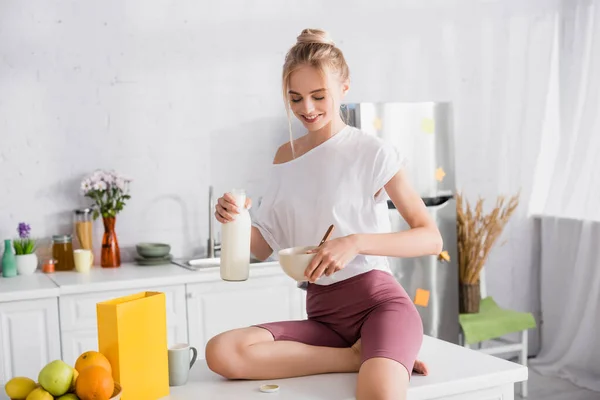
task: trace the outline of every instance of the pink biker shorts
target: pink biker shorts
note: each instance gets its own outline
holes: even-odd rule
[[[308,320],[274,322],[256,325],[270,331],[275,340],[289,340],[317,346],[338,347],[349,347],[362,337],[362,362],[374,357],[385,357],[396,361],[405,366],[410,376],[423,339],[423,328],[421,318],[413,303],[403,288],[392,275],[384,271],[372,270],[337,283],[325,286],[313,284],[308,284],[306,304]]]

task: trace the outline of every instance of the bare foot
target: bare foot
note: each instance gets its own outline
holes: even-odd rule
[[[361,363],[361,340],[360,337],[355,344],[351,346],[351,350],[355,353],[356,359],[355,357],[357,367],[356,370],[358,371],[360,367]],[[413,367],[413,373],[428,376],[428,369],[426,364],[420,360],[416,360]]]
[[[428,374],[428,372],[427,365],[423,362],[419,360],[416,360],[413,367],[413,373],[427,376]]]

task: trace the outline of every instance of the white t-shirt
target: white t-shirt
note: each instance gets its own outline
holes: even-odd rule
[[[291,247],[317,245],[330,225],[336,225],[331,239],[357,233],[384,233],[392,231],[387,206],[387,195],[384,189],[375,197],[376,193],[404,166],[404,158],[396,147],[376,136],[364,132],[354,127],[347,126],[330,138],[305,154],[285,163],[272,165],[271,181],[258,209],[253,222],[273,250],[273,256],[277,259],[279,250]],[[387,257],[358,255],[342,269],[329,277],[324,275],[314,283],[321,285],[328,285],[374,269],[389,271]]]

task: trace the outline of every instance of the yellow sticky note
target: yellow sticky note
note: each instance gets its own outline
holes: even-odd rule
[[[421,306],[423,307],[427,307],[429,301],[430,293],[429,291],[424,289],[418,288],[416,291],[415,299],[414,301],[415,305]]]
[[[435,123],[433,119],[429,118],[424,118],[421,122],[421,128],[423,132],[431,134],[434,133],[435,127]]]
[[[374,129],[378,131],[381,130],[382,126],[382,122],[380,118],[379,119],[378,117],[374,119],[373,124]]]
[[[443,260],[445,261],[450,262],[450,258],[449,253],[445,250],[438,255],[438,260],[442,261]]]
[[[435,176],[437,181],[441,182],[445,176],[446,174],[442,167],[438,167],[435,172]]]

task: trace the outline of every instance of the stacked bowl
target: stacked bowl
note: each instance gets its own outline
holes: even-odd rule
[[[146,266],[169,264],[172,258],[170,252],[171,248],[169,244],[161,243],[151,243],[147,242],[145,243],[140,243],[136,244],[136,248],[138,255],[135,259],[138,264]]]

